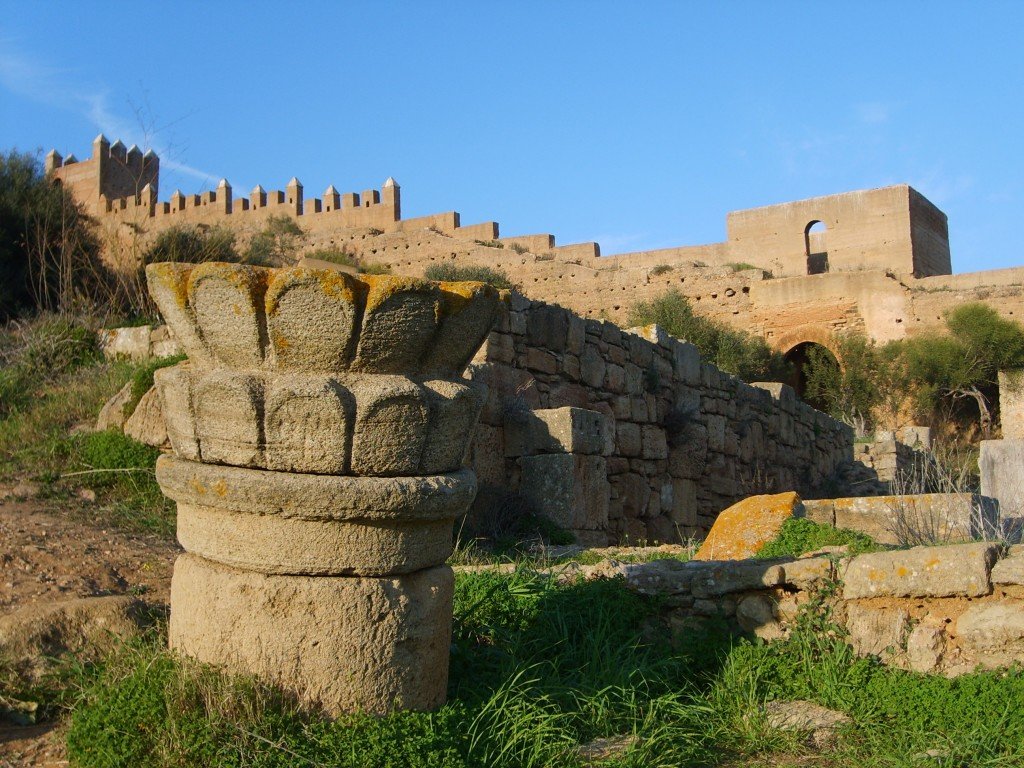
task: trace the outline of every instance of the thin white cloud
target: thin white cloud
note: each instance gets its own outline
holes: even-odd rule
[[[95,125],[98,130],[112,139],[120,139],[129,144],[137,144],[144,149],[151,149],[161,157],[161,165],[169,170],[201,180],[206,185],[216,184],[219,175],[173,160],[173,148],[145,128],[138,116],[128,117],[110,106],[108,88],[72,86],[68,72],[44,64],[15,52],[11,40],[0,40],[0,85],[7,90],[39,103],[77,113]]]
[[[879,102],[864,102],[856,105],[855,110],[858,118],[862,123],[870,125],[878,125],[888,122],[891,116],[891,109],[889,105]]]

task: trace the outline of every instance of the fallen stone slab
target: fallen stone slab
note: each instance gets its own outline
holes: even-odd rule
[[[995,544],[982,542],[977,543],[938,547],[918,547],[908,550],[865,554],[853,558],[842,575],[844,584],[843,595],[846,600],[873,597],[945,597],[960,596],[975,597],[985,595],[991,591],[990,572],[1001,548]]]
[[[1002,585],[1024,585],[1024,551],[1017,554],[1012,554],[996,563],[992,569],[991,576],[993,584]]]
[[[692,570],[691,591],[694,597],[699,598],[716,597],[732,593],[780,586],[784,581],[784,570],[779,564],[768,561],[748,561],[692,562],[687,566]]]
[[[802,515],[801,500],[795,492],[788,492],[783,494],[753,496],[738,502],[721,513],[715,521],[703,545],[695,555],[694,560],[741,560],[753,557],[770,541],[777,536],[784,522],[792,517]]]
[[[852,722],[851,718],[845,714],[805,700],[775,701],[765,704],[765,714],[769,726],[777,730],[802,732],[806,734],[808,744],[818,749],[822,749],[834,744],[841,727]]]

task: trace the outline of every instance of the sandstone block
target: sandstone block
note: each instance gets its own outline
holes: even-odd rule
[[[128,383],[104,404],[98,417],[96,427],[97,431],[102,431],[110,428],[123,429],[125,423],[131,415],[128,409],[132,401],[132,382]]]
[[[219,369],[207,375],[195,386],[194,403],[195,424],[203,461],[246,467],[263,466],[262,426],[263,380],[260,376]]]
[[[735,614],[737,622],[744,631],[754,634],[763,640],[769,641],[781,638],[785,633],[781,626],[775,610],[775,602],[767,595],[748,595],[738,601]]]
[[[206,663],[221,665],[294,690],[306,705],[322,708],[329,714],[357,711],[384,714],[396,709],[431,710],[445,702],[450,645],[453,580],[451,568],[441,566],[400,577],[344,578],[267,575],[225,567],[186,553],[176,561],[171,591],[170,647]]]
[[[1015,554],[1011,552],[1010,556],[1003,559],[996,563],[991,572],[991,577],[993,584],[1004,585],[1024,585],[1024,552],[1019,552]]]
[[[995,659],[985,666],[993,666],[1009,662],[1011,654],[1016,654],[1017,661],[1024,650],[1024,604],[1018,601],[1000,601],[992,603],[983,603],[972,606],[960,616],[956,623],[956,633],[964,644],[973,651],[995,651],[1005,656],[1006,660]]]
[[[607,456],[614,450],[614,421],[600,412],[574,407],[535,410],[516,419],[509,419],[506,428],[506,448],[514,452],[508,455],[525,456],[541,453],[566,453]]]
[[[826,557],[815,557],[802,559],[785,563],[783,567],[786,585],[791,585],[800,590],[807,591],[817,588],[833,577],[834,573],[833,563],[831,559]]]
[[[594,343],[587,343],[580,359],[580,378],[586,385],[599,390],[603,385],[606,372],[606,362]]]
[[[124,433],[138,441],[151,446],[161,448],[168,442],[168,435],[161,407],[160,399],[155,387],[151,387],[140,400],[133,413],[124,424]]]
[[[200,460],[200,451],[194,418],[193,381],[190,364],[182,363],[175,366],[162,368],[154,372],[154,385],[158,393],[169,441],[176,455],[182,458],[195,461]]]
[[[257,369],[262,367],[266,349],[266,321],[263,311],[264,295],[272,272],[264,268],[235,264],[205,263],[195,267],[188,276],[188,291],[189,301],[203,340],[220,363],[234,369]],[[177,334],[177,329],[169,317],[165,318]]]
[[[668,447],[664,428],[653,425],[646,425],[642,427],[642,441],[641,455],[645,459],[651,460],[668,459]]]
[[[630,457],[639,457],[642,453],[642,435],[640,426],[629,422],[620,422],[615,425],[616,431],[616,443],[617,453],[623,456]]]
[[[848,603],[846,625],[849,643],[859,655],[871,655],[883,657],[893,657],[901,652],[910,629],[909,614],[902,608],[876,608],[855,603]]]
[[[424,383],[429,413],[429,422],[420,465],[420,473],[430,475],[457,470],[463,466],[473,431],[487,396],[487,388],[483,385],[441,380],[432,380]]]
[[[690,566],[694,572],[691,584],[692,594],[698,598],[710,598],[732,593],[778,586],[783,583],[784,573],[781,567],[769,562],[747,561],[691,562]]]
[[[741,560],[755,556],[770,541],[776,537],[785,521],[801,514],[800,499],[796,493],[788,492],[782,494],[750,497],[731,506],[719,515],[701,548],[695,556],[695,560]]]
[[[118,359],[127,359],[138,362],[148,359],[151,353],[150,340],[151,327],[147,325],[133,327],[126,327],[100,330],[97,335],[100,348],[105,358],[109,360]]]
[[[903,551],[864,554],[853,558],[843,575],[845,600],[885,596],[900,597],[941,597],[962,596],[975,597],[985,595],[991,591],[990,571],[999,551],[998,546],[990,543],[976,543],[941,547],[918,547]]]
[[[608,502],[610,491],[604,457],[582,456],[571,454],[548,454],[518,459],[521,469],[520,490],[531,499],[539,511],[562,528],[571,529],[603,530],[608,526]]]

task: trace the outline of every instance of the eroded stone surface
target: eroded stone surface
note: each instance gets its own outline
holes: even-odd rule
[[[309,374],[274,377],[267,389],[264,407],[265,466],[269,469],[288,472],[305,472],[329,474],[347,474],[351,435],[355,419],[355,398],[331,376]]]
[[[801,512],[799,496],[793,492],[781,494],[749,497],[723,511],[716,520],[703,545],[694,558],[698,560],[738,560],[753,557],[770,541],[777,536],[784,522]]]
[[[918,596],[922,597],[981,596],[991,592],[990,571],[999,551],[997,545],[988,542],[941,547],[919,547],[908,550],[865,554],[853,558],[843,575],[845,599],[888,596],[897,597]]]
[[[450,647],[453,575],[446,565],[395,578],[316,577],[268,575],[222,566],[192,555],[183,555],[176,563],[171,592],[172,607],[169,631],[171,647],[205,662],[226,666],[293,690],[307,704],[334,714],[355,711],[383,714],[396,709],[432,710],[445,701]]]

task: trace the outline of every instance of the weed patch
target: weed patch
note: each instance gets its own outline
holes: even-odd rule
[[[876,551],[882,549],[872,538],[862,533],[825,524],[819,524],[805,518],[790,518],[784,522],[777,537],[765,545],[757,555],[762,558],[794,557],[829,546],[847,546],[852,554]]]

